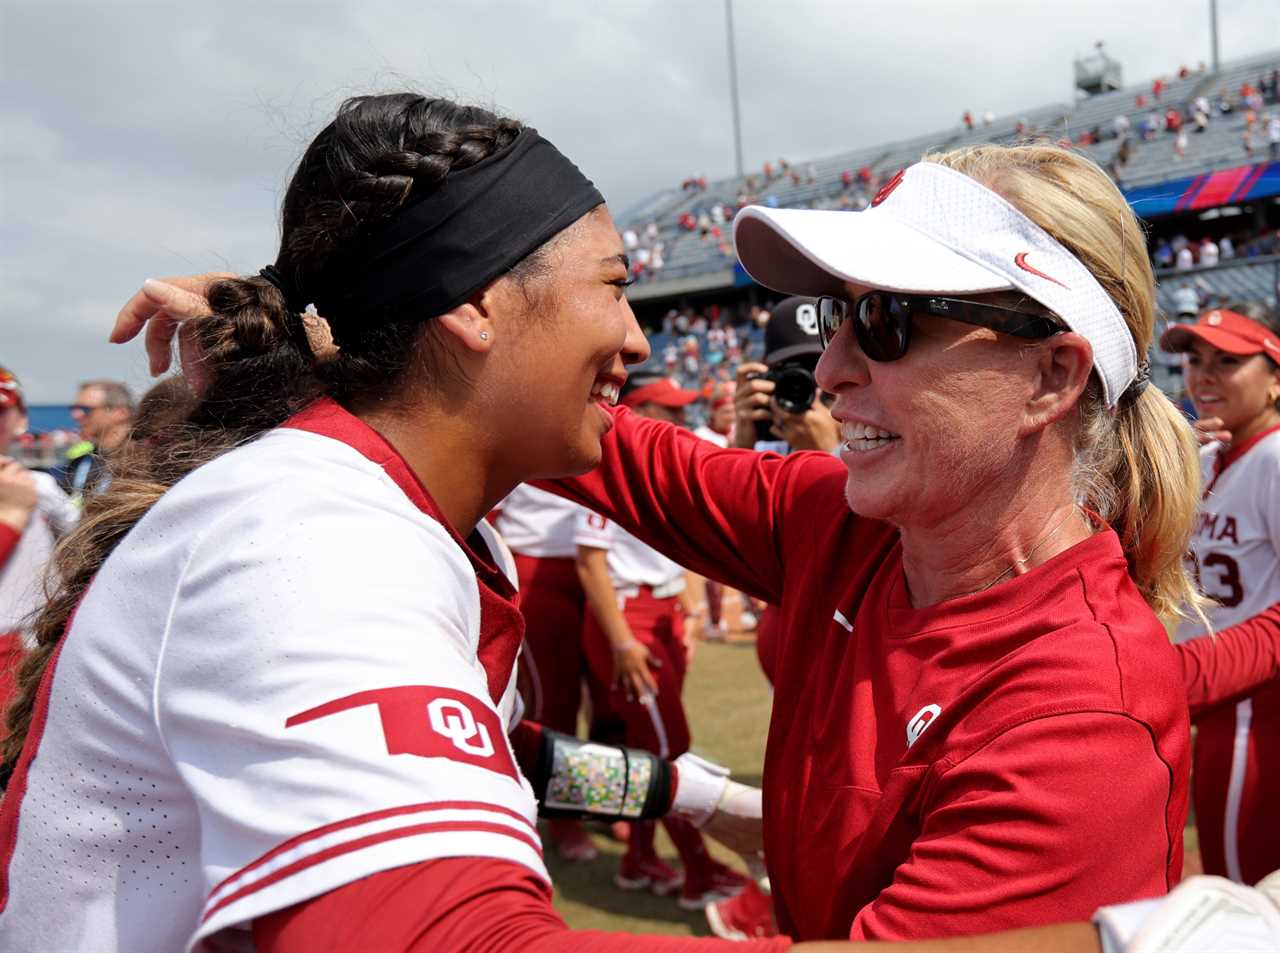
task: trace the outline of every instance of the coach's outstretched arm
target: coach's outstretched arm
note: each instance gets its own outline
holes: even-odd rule
[[[604,437],[602,463],[584,476],[539,482],[539,486],[597,511],[687,568],[777,605],[782,599],[784,553],[806,548],[814,527],[792,517],[793,502],[805,497],[812,509],[814,494],[830,498],[830,513],[845,513],[844,488],[848,473],[838,459],[826,453],[795,453],[785,458],[771,453],[719,448],[672,424],[641,417],[622,407],[614,411],[614,428]]]

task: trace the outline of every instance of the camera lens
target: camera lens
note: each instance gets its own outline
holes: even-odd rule
[[[812,373],[805,368],[797,367],[784,367],[773,370],[768,376],[775,382],[774,397],[782,411],[793,414],[801,414],[807,411],[812,405],[817,393],[816,382]]]

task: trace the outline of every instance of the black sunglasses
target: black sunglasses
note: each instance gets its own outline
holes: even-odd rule
[[[900,360],[906,353],[910,343],[913,315],[926,315],[958,321],[1029,339],[1044,339],[1065,330],[1048,317],[1021,312],[1013,309],[953,298],[874,291],[863,295],[853,302],[828,296],[817,298],[819,338],[823,347],[827,347],[848,318],[854,316],[853,330],[859,345],[869,359],[879,362]]]

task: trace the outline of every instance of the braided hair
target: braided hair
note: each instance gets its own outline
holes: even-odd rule
[[[166,441],[119,457],[108,490],[88,500],[81,522],[56,550],[46,587],[48,602],[32,621],[35,644],[18,669],[16,694],[7,714],[8,736],[0,747],[0,786],[7,782],[29,731],[37,689],[72,613],[99,567],[129,530],[171,486],[194,469],[279,424],[319,396],[327,394],[348,408],[358,401],[394,402],[411,370],[428,385],[450,373],[428,341],[435,324],[419,313],[380,315],[375,322],[347,312],[325,315],[342,344],[335,358],[318,363],[279,283],[261,275],[218,281],[207,292],[213,316],[195,326],[203,388],[185,421],[166,429]],[[330,264],[366,231],[439,188],[451,172],[472,166],[513,142],[523,126],[484,109],[408,93],[349,98],[304,153],[283,200],[281,245],[275,268],[299,299],[308,300]],[[545,272],[545,245],[516,266],[509,275],[522,284]]]

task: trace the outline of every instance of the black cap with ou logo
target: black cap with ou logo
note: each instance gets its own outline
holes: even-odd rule
[[[820,355],[823,349],[819,339],[816,297],[793,296],[785,299],[772,309],[765,331],[765,363],[771,366],[787,360],[806,355]]]

